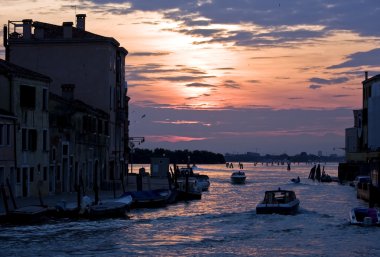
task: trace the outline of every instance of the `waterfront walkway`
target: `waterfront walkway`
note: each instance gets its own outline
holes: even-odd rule
[[[77,192],[65,193],[60,193],[50,194],[42,197],[43,204],[49,207],[55,207],[57,203],[61,201],[72,202],[77,202]],[[161,189],[168,189],[168,182],[167,178],[154,178],[147,176],[143,178],[142,185],[142,190]],[[40,201],[39,197],[16,197],[15,201],[18,208],[26,206],[35,205],[40,205]],[[99,200],[111,199],[120,196],[123,192],[121,190],[109,191],[99,191]],[[126,185],[126,191],[137,191],[136,181],[132,180]],[[4,215],[5,213],[4,203],[1,195],[0,208],[0,215]],[[89,196],[93,199],[95,199],[94,192],[86,192],[86,195]],[[11,199],[8,199],[8,205],[12,206]]]

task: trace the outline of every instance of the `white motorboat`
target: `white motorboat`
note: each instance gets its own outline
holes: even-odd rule
[[[377,209],[373,208],[357,207],[351,209],[349,213],[350,223],[354,225],[361,225],[365,226],[380,225],[380,213]]]

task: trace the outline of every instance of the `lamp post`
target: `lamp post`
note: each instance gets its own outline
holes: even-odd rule
[[[132,161],[133,153],[134,153],[136,144],[139,145],[144,142],[145,142],[145,138],[143,137],[129,137],[129,141],[130,155],[130,159],[131,171],[132,174],[133,170],[133,159]]]

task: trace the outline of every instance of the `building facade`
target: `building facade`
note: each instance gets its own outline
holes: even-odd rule
[[[51,144],[49,173],[51,180],[49,186],[50,192],[74,192],[79,184],[85,191],[92,191],[95,184],[105,189],[110,189],[109,181],[114,179],[113,174],[106,171],[109,140],[109,115],[105,112],[88,105],[74,98],[75,85],[62,85],[62,97],[51,93],[49,102],[50,116],[50,138]]]
[[[37,196],[39,192],[46,195],[48,192],[48,174],[47,172],[49,164],[49,124],[48,101],[48,92],[51,79],[48,77],[2,60],[0,60],[0,133],[1,136],[0,143],[0,183],[4,183],[7,178],[15,196]]]
[[[354,127],[346,129],[346,158],[347,162],[360,162],[367,163],[375,159],[380,159],[380,115],[380,74],[370,78],[369,79],[367,71],[365,74],[365,79],[362,83],[363,87],[362,102],[362,109],[353,111],[354,117]]]
[[[90,106],[103,111],[109,116],[109,120],[107,129],[109,133],[106,161],[104,168],[108,173],[108,178],[114,176],[119,177],[122,172],[126,172],[127,167],[128,147],[128,97],[126,97],[125,66],[125,58],[128,53],[114,38],[101,36],[85,30],[86,15],[78,13],[75,27],[72,22],[64,22],[61,26],[25,19],[21,21],[9,21],[5,28],[7,37],[5,41],[6,59],[13,63],[47,75],[52,78],[50,92],[57,95],[61,94],[61,85],[68,84],[75,85],[75,98]]]

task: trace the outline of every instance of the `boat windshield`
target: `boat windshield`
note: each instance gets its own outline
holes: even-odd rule
[[[265,193],[264,202],[264,203],[269,204],[276,204],[287,203],[296,199],[295,193],[292,191],[269,191]]]

